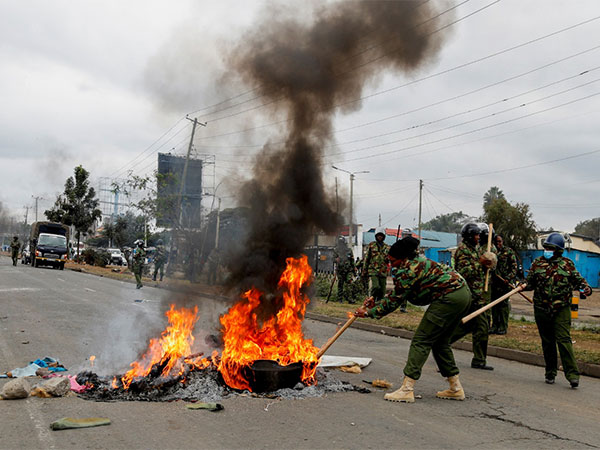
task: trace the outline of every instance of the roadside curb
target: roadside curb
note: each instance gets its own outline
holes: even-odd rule
[[[488,356],[496,357],[536,366],[545,367],[544,356],[528,352],[500,347],[492,346],[488,346]],[[355,321],[351,326],[351,328],[407,339],[412,339],[414,332],[380,325]],[[600,378],[600,365],[577,361],[578,367],[581,374],[592,377]],[[311,312],[307,312],[304,317],[314,320],[331,323],[344,323],[346,319],[327,316]],[[456,342],[452,347],[459,350],[472,351],[472,344],[469,342]]]

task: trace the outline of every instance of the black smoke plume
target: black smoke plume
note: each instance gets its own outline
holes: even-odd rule
[[[366,83],[376,78],[386,69],[411,72],[436,55],[441,45],[442,33],[435,31],[441,27],[433,1],[356,1],[348,0],[319,6],[308,23],[279,9],[263,17],[229,54],[228,67],[248,86],[257,90],[272,114],[287,120],[284,144],[266,144],[255,160],[252,179],[241,186],[238,197],[240,205],[248,207],[250,216],[247,240],[229,262],[230,286],[245,290],[253,286],[265,292],[264,311],[267,315],[277,311],[277,282],[285,267],[286,257],[299,257],[315,231],[334,233],[340,228],[340,217],[336,212],[335,196],[326,187],[322,179],[324,148],[332,143],[332,121],[337,111],[347,113],[361,108],[360,96]]]

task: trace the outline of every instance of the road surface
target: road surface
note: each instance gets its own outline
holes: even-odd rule
[[[600,448],[600,380],[583,376],[579,390],[571,390],[561,372],[555,385],[546,385],[542,368],[495,358],[488,360],[497,370],[489,372],[470,369],[470,352],[455,351],[467,397],[463,402],[436,399],[435,392],[446,387],[430,357],[415,392],[423,397],[411,405],[383,401],[384,391],[339,393],[301,400],[283,400],[237,396],[223,400],[224,412],[188,411],[183,402],[161,403],[131,402],[100,403],[73,397],[0,401],[1,433],[0,448],[65,449],[98,448],[124,449],[193,448],[342,448],[346,449],[433,448],[489,449],[496,448]],[[0,372],[24,366],[35,359],[50,356],[57,358],[74,373],[90,366],[89,355],[96,355],[96,370],[114,374],[124,370],[145,347],[148,337],[156,337],[164,327],[163,310],[172,301],[198,303],[202,312],[197,341],[216,328],[216,318],[227,306],[208,298],[177,294],[147,286],[138,291],[133,284],[81,273],[23,266],[12,267],[8,258],[0,257]],[[335,373],[337,377],[361,386],[363,379],[385,378],[398,386],[410,341],[350,328],[334,345],[327,354],[371,357],[374,361],[360,374]],[[108,417],[113,421],[110,426],[78,430],[50,431],[48,427],[53,420],[65,417]],[[306,335],[321,346],[335,331],[335,325],[306,320]]]

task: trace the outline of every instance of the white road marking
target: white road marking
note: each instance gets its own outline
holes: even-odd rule
[[[41,289],[40,288],[22,287],[0,287],[0,292],[9,292],[28,291],[41,291]]]
[[[60,278],[58,278],[56,279],[62,282],[65,282],[65,280]]]
[[[96,291],[90,288],[87,288],[86,286],[85,290],[92,292],[96,292]]]

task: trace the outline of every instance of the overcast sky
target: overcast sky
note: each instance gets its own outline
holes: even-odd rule
[[[383,73],[366,87],[360,109],[348,114],[337,112],[335,123],[337,147],[326,148],[325,181],[333,190],[337,176],[341,195],[349,196],[349,174],[330,169],[332,165],[357,174],[354,186],[356,220],[367,228],[377,225],[379,213],[384,227],[417,227],[419,178],[423,180],[423,222],[437,215],[460,210],[475,217],[482,213],[482,196],[491,185],[500,187],[510,202],[528,202],[538,227],[571,231],[579,221],[600,216],[600,126],[600,2],[596,0],[459,0],[439,4],[442,11],[459,4],[443,21],[451,24],[437,57],[410,74]],[[254,153],[267,141],[277,136],[280,119],[240,86],[230,82],[224,56],[257,22],[265,10],[301,4],[298,16],[310,21],[310,3],[296,1],[98,1],[0,1],[3,25],[0,29],[0,165],[2,169],[0,202],[24,218],[25,207],[34,205],[32,196],[40,197],[39,217],[51,204],[78,163],[90,171],[96,185],[100,177],[124,177],[129,170],[144,175],[156,168],[156,152],[185,153],[191,130],[186,114],[209,123],[196,131],[195,155],[214,155],[214,185],[225,179],[217,194],[231,207],[227,186],[247,173]],[[233,97],[220,107],[207,108]]]

